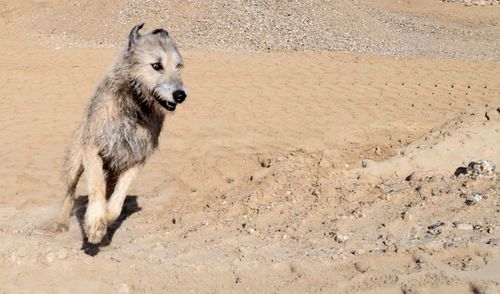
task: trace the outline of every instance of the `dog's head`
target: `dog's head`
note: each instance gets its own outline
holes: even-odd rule
[[[139,32],[145,23],[136,26],[131,30],[125,55],[128,67],[128,72],[135,88],[143,94],[144,99],[148,99],[150,103],[158,103],[164,108],[169,111],[174,111],[177,104],[183,102],[187,96],[181,76],[181,71],[183,67],[183,59],[179,52],[173,39],[169,36],[168,32],[162,29],[156,29],[150,32],[143,34]]]

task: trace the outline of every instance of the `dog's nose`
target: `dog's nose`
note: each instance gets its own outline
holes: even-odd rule
[[[181,90],[178,90],[174,91],[172,95],[173,95],[174,101],[177,103],[182,103],[185,99],[187,96],[185,92],[186,91]]]

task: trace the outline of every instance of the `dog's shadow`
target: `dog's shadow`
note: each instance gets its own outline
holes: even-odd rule
[[[84,222],[88,201],[88,195],[82,195],[76,199],[74,207],[74,213],[79,223],[83,241],[81,249],[88,255],[93,256],[97,255],[102,247],[110,245],[113,237],[115,233],[119,228],[124,221],[131,215],[141,210],[138,204],[137,200],[138,196],[132,195],[127,196],[124,202],[121,214],[116,221],[112,224],[108,226],[106,234],[100,244],[95,244],[89,243],[85,234],[84,227]]]

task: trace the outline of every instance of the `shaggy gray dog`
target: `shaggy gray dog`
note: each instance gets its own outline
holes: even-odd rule
[[[159,29],[143,34],[139,32],[144,24],[139,24],[132,29],[129,35],[128,44],[99,85],[87,109],[83,123],[77,128],[68,150],[65,162],[65,174],[67,186],[66,196],[55,229],[62,232],[68,229],[70,215],[74,205],[76,185],[84,171],[88,182],[88,196],[89,200],[85,217],[84,228],[88,241],[95,244],[100,243],[107,230],[108,225],[114,222],[120,215],[127,191],[139,168],[156,149],[166,112],[174,111],[177,104],[185,101],[186,95],[180,72],[183,66],[183,61],[174,41],[165,30]]]

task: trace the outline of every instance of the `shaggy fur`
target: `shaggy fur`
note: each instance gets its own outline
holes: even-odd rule
[[[59,231],[68,229],[69,219],[75,200],[75,190],[80,177],[84,171],[88,181],[89,203],[87,209],[84,228],[88,241],[92,243],[99,243],[105,234],[108,225],[115,221],[120,214],[127,190],[137,172],[137,170],[156,149],[166,112],[175,110],[177,103],[182,103],[186,96],[180,73],[182,66],[182,58],[173,40],[165,30],[158,29],[142,35],[138,32],[144,24],[140,24],[132,29],[129,35],[128,44],[110,70],[100,83],[86,111],[83,123],[77,128],[68,150],[64,168],[67,187],[66,197],[56,227]]]

